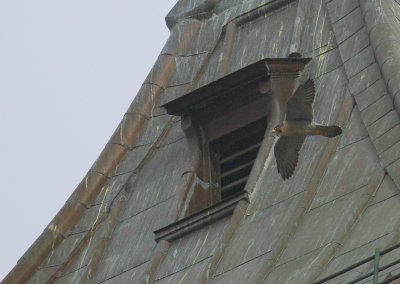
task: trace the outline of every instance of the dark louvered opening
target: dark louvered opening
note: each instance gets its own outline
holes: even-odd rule
[[[219,174],[221,190],[221,198],[222,200],[242,192],[247,181],[263,139],[267,123],[267,119],[264,117],[224,136],[212,142],[212,149],[216,158],[217,167],[219,170]]]

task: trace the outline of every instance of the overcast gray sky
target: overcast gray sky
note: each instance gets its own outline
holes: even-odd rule
[[[163,18],[178,0],[147,1],[125,0],[0,0],[0,158],[1,197],[0,216],[0,280],[8,273],[22,255],[46,227],[84,176],[111,136],[155,61],[169,35]]]

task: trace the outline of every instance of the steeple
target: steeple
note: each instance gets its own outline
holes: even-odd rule
[[[43,233],[19,261],[2,283],[315,283],[374,254],[376,248],[383,250],[399,243],[400,131],[399,107],[400,71],[399,22],[400,4],[393,0],[252,0],[246,1],[180,0],[166,17],[170,37],[148,76],[115,132],[83,180]],[[296,85],[307,79],[315,81],[314,119],[319,123],[341,125],[344,134],[330,140],[307,138],[300,152],[300,161],[293,176],[284,182],[278,174],[273,156],[274,137],[270,133],[279,118],[280,98],[288,99]],[[330,283],[352,280],[373,270],[374,262],[341,274]],[[228,185],[245,183],[231,195],[224,193],[222,179],[231,175]],[[381,257],[378,267],[399,258],[388,253]],[[397,274],[392,267],[378,273],[381,280]],[[258,140],[253,143],[238,139],[250,137],[253,130]],[[229,168],[222,168],[225,156],[230,156]],[[297,65],[296,73],[287,66],[291,62]],[[233,163],[238,156],[244,159]],[[282,63],[277,71],[275,63]]]

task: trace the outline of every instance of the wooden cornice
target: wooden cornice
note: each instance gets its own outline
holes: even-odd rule
[[[219,79],[209,84],[194,90],[184,95],[177,98],[172,98],[164,97],[161,107],[163,107],[167,110],[168,114],[181,116],[190,114],[213,105],[224,97],[229,97],[231,100],[235,94],[246,92],[250,95],[255,96],[260,95],[260,86],[268,80],[278,78],[286,79],[293,81],[298,77],[299,73],[312,58],[297,58],[291,57],[289,58],[270,58],[264,59],[243,68]]]

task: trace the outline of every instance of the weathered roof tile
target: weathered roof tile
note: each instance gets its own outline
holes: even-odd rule
[[[163,261],[160,265],[155,279],[160,279],[176,273],[201,261],[212,256],[217,248],[222,235],[228,224],[229,217],[218,221],[192,233],[174,241],[171,245],[168,252]]]
[[[375,63],[368,66],[363,70],[359,73],[353,77],[349,79],[349,88],[352,94],[356,96],[357,95],[361,92],[364,91],[378,81],[381,77],[379,66]]]
[[[331,19],[332,23],[334,23],[354,11],[359,6],[357,0],[344,1],[342,0],[334,0],[327,3],[327,7],[328,11],[331,16],[330,20]]]
[[[359,108],[354,108],[351,115],[350,119],[348,123],[344,129],[344,134],[341,138],[338,145],[338,150],[341,150],[340,149],[348,146],[365,139],[369,136],[366,130],[363,126],[363,124],[360,113],[358,109]]]
[[[364,27],[358,31],[345,41],[340,44],[339,43],[339,48],[341,55],[343,61],[345,62],[349,60],[351,58],[355,56],[365,48],[369,45],[369,40],[367,31],[365,27]]]
[[[305,216],[295,235],[291,239],[287,245],[279,261],[280,264],[284,263],[299,257],[328,244],[334,242],[341,243],[348,230],[352,227],[357,220],[360,214],[363,210],[369,198],[366,194],[370,189],[366,186],[352,192],[347,195],[338,198],[330,202],[315,208],[308,212]],[[319,222],[322,218],[325,222]],[[317,236],[314,232],[318,232]]]
[[[333,24],[333,28],[335,32],[338,44],[340,44],[355,34],[361,29],[362,29],[364,25],[363,20],[361,9],[360,10],[359,8],[354,10],[350,13]]]
[[[373,145],[369,139],[365,139],[354,143],[337,151],[331,162],[328,166],[327,171],[320,183],[320,185],[311,205],[311,209],[316,208],[361,188],[365,187],[370,181],[372,175],[377,167],[362,167],[366,163],[375,165],[379,158],[373,154]]]
[[[173,200],[171,199],[162,203],[157,206],[141,212],[134,216],[119,223],[116,228],[111,241],[107,248],[106,253],[99,266],[99,271],[95,279],[100,282],[144,263],[150,260],[156,245],[154,238],[153,231],[159,228],[164,224],[172,222],[175,219],[168,213]]]
[[[376,146],[378,153],[380,153],[386,150],[392,146],[398,141],[400,140],[400,125],[397,125],[378,138],[374,141],[374,145]]]
[[[360,111],[364,110],[366,108],[370,105],[376,102],[383,96],[388,93],[387,92],[386,85],[382,79],[380,79],[373,84],[368,88],[360,93],[354,96],[357,103],[357,105]]]
[[[400,124],[399,116],[397,112],[393,110],[388,113],[369,126],[367,128],[370,135],[372,139],[374,139],[378,138],[397,125]]]
[[[384,167],[386,167],[390,165],[396,161],[400,158],[400,141],[398,141],[398,142],[383,152],[379,154],[379,155],[381,159],[381,163],[382,163]]]
[[[361,111],[361,115],[364,122],[366,126],[368,126],[372,124],[382,117],[384,116],[392,110],[394,109],[394,108],[391,96],[387,95],[384,95],[381,97],[376,101]]]
[[[351,77],[355,76],[355,75],[361,71],[366,67],[375,62],[374,53],[371,47],[370,46],[366,48],[365,48],[356,55],[347,61],[344,65],[348,76]]]

